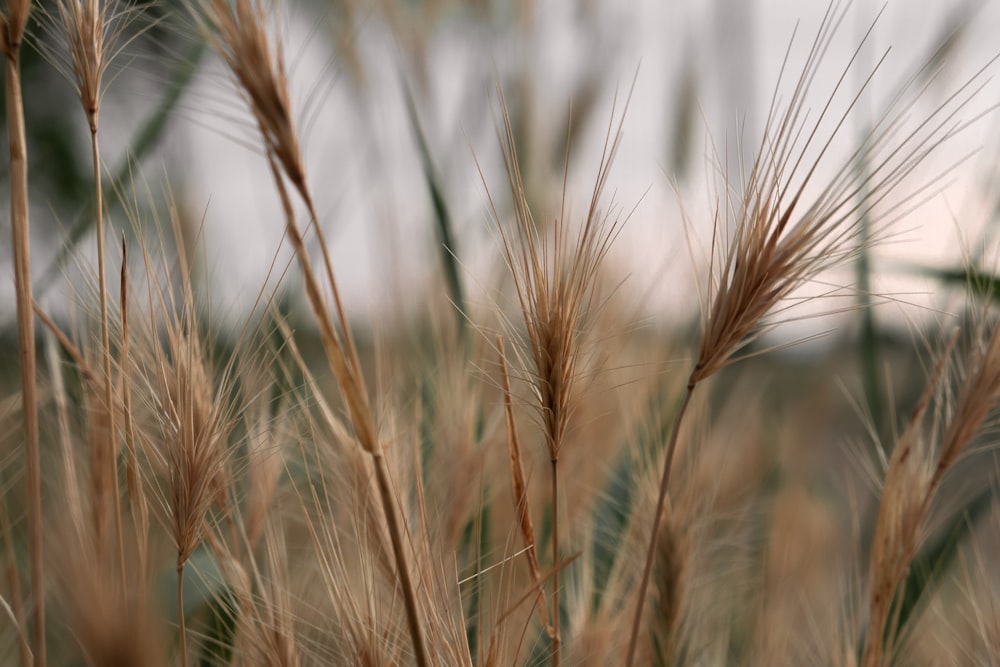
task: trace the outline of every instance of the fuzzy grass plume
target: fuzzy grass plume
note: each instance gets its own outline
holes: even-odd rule
[[[425,109],[435,81],[427,48],[449,15],[432,2],[418,11],[383,2],[363,19],[384,28],[413,69],[402,68],[405,111],[434,228],[426,230],[444,244],[424,293],[408,283],[391,320],[351,321],[335,276],[331,219],[318,185],[342,177],[305,168],[310,137],[291,84],[296,52],[272,6],[259,0],[194,0],[187,12],[253,121],[253,145],[274,186],[253,195],[273,198],[290,258],[276,293],[261,287],[250,313],[228,332],[206,297],[212,266],[200,257],[201,232],[227,211],[188,212],[181,189],[150,187],[141,166],[106,189],[99,139],[106,139],[113,94],[145,60],[118,57],[123,50],[155,53],[158,67],[170,58],[173,16],[140,24],[132,7],[95,0],[57,0],[28,40],[70,84],[86,155],[82,209],[93,222],[95,267],[69,286],[74,304],[34,303],[27,199],[45,195],[27,188],[32,118],[22,108],[20,60],[31,7],[12,0],[3,12],[19,380],[0,378],[0,662],[25,665],[456,665],[500,667],[543,664],[794,665],[978,664],[994,658],[997,576],[986,566],[997,542],[993,414],[1000,398],[1000,354],[993,271],[987,263],[962,268],[965,318],[952,338],[925,322],[924,340],[946,340],[928,371],[920,372],[921,338],[884,330],[885,368],[856,368],[850,331],[828,348],[796,356],[763,354],[803,300],[801,290],[857,256],[936,191],[953,166],[938,151],[977,121],[990,66],[955,84],[941,73],[955,42],[942,43],[853,142],[847,131],[884,65],[860,66],[873,26],[842,62],[832,62],[848,8],[834,2],[820,21],[801,60],[789,46],[753,158],[737,182],[725,181],[713,220],[682,211],[690,240],[712,222],[700,316],[656,318],[612,248],[632,214],[612,186],[637,77],[623,106],[615,95],[596,155],[596,173],[579,199],[573,184],[602,80],[583,76],[563,131],[544,137],[538,80],[497,74],[496,156],[478,153],[479,199],[497,241],[489,300],[474,288],[478,263],[457,250],[470,248],[444,150]],[[865,420],[845,398],[873,373],[882,374],[890,413],[908,415],[883,459],[844,451],[867,432]],[[337,33],[366,39],[337,45],[359,97],[367,94],[365,64],[371,36],[355,7],[336,8]],[[534,15],[526,4],[515,11],[515,30],[531,31]],[[375,254],[390,275],[398,258],[387,242]],[[168,116],[180,93],[173,89],[153,113]],[[371,107],[358,127],[380,131]]]

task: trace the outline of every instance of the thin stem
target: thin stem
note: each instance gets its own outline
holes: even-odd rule
[[[126,483],[133,515],[138,575],[138,600],[145,600],[147,575],[148,507],[139,471],[134,426],[131,409],[130,336],[128,314],[128,292],[127,247],[123,233],[122,238],[122,263],[120,279],[120,313],[121,327],[120,350],[123,414],[123,430],[126,452]]]
[[[696,383],[689,381],[682,404],[673,425],[665,459],[663,473],[660,485],[656,509],[642,578],[636,599],[636,607],[625,666],[631,667],[635,658],[647,591],[655,557],[659,528],[665,505],[671,470],[679,434],[680,427],[690,402]]]
[[[177,606],[179,626],[179,633],[181,660],[182,667],[187,667],[188,663],[186,643],[186,626],[184,613],[183,592],[184,560],[179,559],[176,567],[177,577]]]
[[[12,44],[9,34],[5,38],[6,74],[6,104],[10,157],[10,185],[11,219],[20,363],[21,369],[25,467],[32,609],[33,613],[33,648],[36,664],[42,667],[46,664],[45,637],[45,610],[41,486],[36,386],[34,319],[32,312],[32,290],[30,276],[30,251],[26,146],[26,136],[20,75],[19,40]]]
[[[282,203],[288,235],[301,267],[307,296],[320,328],[322,342],[329,364],[341,388],[356,435],[363,449],[372,457],[380,496],[380,502],[388,527],[397,571],[404,597],[408,626],[413,644],[418,667],[426,667],[430,664],[421,630],[415,593],[410,574],[402,539],[401,526],[391,488],[391,478],[376,431],[357,354],[351,339],[346,315],[343,309],[325,242],[319,238],[327,277],[334,295],[336,311],[348,348],[341,342],[325,304],[300,231],[296,223],[286,187],[279,172],[275,155],[268,155],[269,166]],[[317,234],[320,228],[311,197],[303,184],[296,188],[305,203]]]
[[[428,667],[429,663],[425,644],[419,620],[419,611],[417,607],[415,590],[407,564],[399,522],[395,509],[395,503],[391,488],[390,475],[387,463],[381,451],[373,455],[377,483],[383,506],[397,569],[406,609],[408,626],[414,645],[415,656],[418,667]]]
[[[118,490],[118,472],[117,468],[118,446],[114,397],[110,340],[103,212],[103,197],[99,146],[96,114],[90,121],[94,185],[96,231],[97,241],[103,367],[104,381],[104,397],[108,418],[108,441],[98,445],[108,447],[109,459],[106,463],[110,469],[103,473],[110,475],[108,482],[110,486],[102,490],[112,496],[114,508],[115,535],[122,574],[125,572],[124,544],[121,517],[121,505]],[[100,498],[98,510],[102,519],[107,506],[104,498]],[[98,543],[98,549],[103,551],[104,543]]]
[[[553,527],[552,552],[553,569],[552,582],[552,667],[559,667],[561,660],[561,624],[559,600],[559,516],[558,475],[558,457],[552,456],[551,464],[552,523]]]

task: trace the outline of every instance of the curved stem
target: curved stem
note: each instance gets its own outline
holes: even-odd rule
[[[397,572],[403,592],[408,624],[418,667],[428,667],[429,661],[426,646],[421,629],[415,592],[403,543],[402,528],[391,486],[391,478],[377,434],[357,353],[351,338],[347,318],[341,302],[326,243],[322,236],[312,199],[304,184],[297,184],[296,188],[306,205],[315,228],[323,255],[323,262],[330,287],[334,295],[336,312],[344,337],[342,344],[322,298],[320,288],[292,210],[291,203],[274,155],[268,154],[268,161],[286,219],[286,229],[302,270],[307,296],[320,328],[322,342],[331,370],[340,385],[356,435],[362,447],[373,460],[380,501],[387,524]]]
[[[659,528],[665,505],[671,470],[681,424],[690,402],[696,383],[689,381],[683,401],[673,425],[665,459],[664,466],[647,554],[641,582],[636,596],[636,606],[625,666],[629,667],[633,664],[635,657],[645,604],[646,596],[656,551]]]

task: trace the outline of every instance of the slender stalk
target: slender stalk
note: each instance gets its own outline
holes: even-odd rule
[[[335,307],[345,341],[341,342],[326,306],[302,236],[294,217],[288,192],[281,175],[274,155],[269,155],[269,164],[281,201],[286,220],[286,230],[301,267],[307,296],[320,328],[322,342],[328,361],[341,388],[356,435],[362,447],[373,460],[380,502],[389,532],[397,573],[402,590],[408,625],[418,667],[426,667],[430,664],[420,622],[415,590],[410,573],[403,541],[401,522],[392,490],[391,477],[376,430],[358,357],[350,333],[325,242],[319,237],[327,278],[334,295]],[[302,182],[295,187],[304,201],[318,234],[318,220],[309,192]]]
[[[391,485],[391,480],[387,462],[381,451],[372,454],[376,476],[376,480],[382,502],[400,582],[403,592],[403,598],[406,609],[408,626],[414,645],[415,656],[418,667],[429,667],[428,654],[419,619],[419,611],[417,607],[415,591],[403,549],[403,543],[400,522],[396,512]]]
[[[182,667],[187,667],[188,663],[186,640],[186,627],[183,600],[183,580],[185,560],[179,559],[176,566],[177,580],[177,605],[179,629],[179,634],[181,661]]]
[[[110,486],[103,491],[111,495],[114,509],[115,536],[122,573],[125,572],[124,542],[121,518],[121,500],[117,489],[118,471],[117,467],[118,447],[110,340],[103,212],[103,199],[99,144],[97,126],[97,118],[95,113],[90,120],[94,184],[95,211],[101,317],[102,353],[104,381],[104,398],[108,416],[108,440],[103,445],[108,447],[109,459],[105,462],[109,469],[103,473],[111,476],[108,480]],[[103,519],[107,506],[106,499],[101,497],[99,511]],[[99,540],[97,547],[103,551],[104,545]]]
[[[131,395],[130,336],[128,312],[127,248],[124,233],[122,239],[122,262],[120,282],[120,312],[121,324],[120,351],[123,415],[123,432],[126,450],[126,480],[132,513],[135,533],[138,577],[138,600],[145,600],[148,563],[148,556],[149,510],[138,468],[138,453],[132,414]]]
[[[560,569],[559,556],[559,522],[558,469],[558,456],[554,454],[551,460],[551,482],[553,535],[552,542],[552,559],[553,563],[552,590],[552,667],[559,667],[561,660],[561,625],[559,595],[559,573]]]
[[[500,369],[501,387],[503,391],[505,418],[508,440],[508,448],[514,505],[520,530],[526,547],[525,554],[532,580],[532,586],[539,586],[536,598],[540,619],[550,638],[553,632],[540,583],[542,578],[536,552],[536,545],[528,499],[527,486],[523,469],[522,454],[513,413],[513,404],[505,353],[505,344],[503,338],[498,335],[496,341]]]
[[[655,558],[658,533],[665,505],[674,455],[678,439],[680,427],[690,402],[696,383],[689,380],[686,392],[679,411],[673,425],[666,454],[655,513],[652,528],[652,533],[648,549],[642,577],[636,600],[636,608],[633,621],[625,666],[630,667],[634,663],[645,604],[645,599]]]
[[[23,27],[19,31],[12,15],[5,24],[4,47],[6,65],[5,89],[10,161],[11,218],[20,363],[21,369],[25,467],[32,609],[33,613],[33,648],[36,664],[43,667],[46,663],[45,640],[45,611],[42,516],[37,397],[36,393],[35,342],[30,273],[30,243],[29,232],[26,134],[21,85],[19,52]]]

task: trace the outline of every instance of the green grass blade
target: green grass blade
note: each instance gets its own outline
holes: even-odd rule
[[[986,271],[972,267],[935,268],[914,264],[908,264],[900,267],[901,271],[908,274],[931,278],[946,286],[966,290],[971,294],[988,299],[995,302],[1000,302],[1000,277]]]
[[[463,289],[459,269],[456,245],[452,219],[428,143],[420,121],[412,91],[405,83],[403,87],[407,113],[420,155],[424,179],[434,209],[440,261],[445,278],[449,296],[456,309],[456,326],[463,341],[467,339],[466,309]]]

